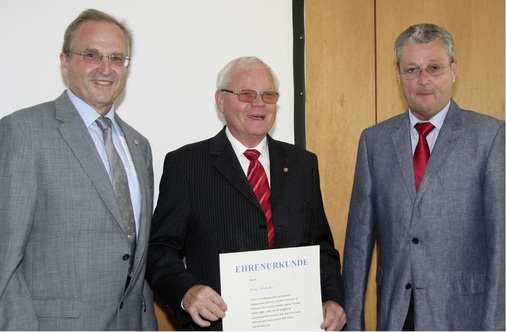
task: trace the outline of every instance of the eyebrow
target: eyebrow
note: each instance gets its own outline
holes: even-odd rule
[[[81,52],[82,53],[95,53],[99,54],[114,55],[124,55],[127,53],[119,52],[114,51],[116,52],[109,53],[101,52],[100,50],[93,48],[88,48]]]

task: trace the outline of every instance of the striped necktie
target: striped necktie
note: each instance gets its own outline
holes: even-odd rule
[[[247,177],[260,204],[265,214],[267,222],[267,235],[269,248],[272,248],[274,240],[274,227],[272,218],[271,201],[271,193],[267,178],[267,175],[262,165],[258,159],[260,154],[257,150],[250,149],[245,151],[244,154],[250,161]]]

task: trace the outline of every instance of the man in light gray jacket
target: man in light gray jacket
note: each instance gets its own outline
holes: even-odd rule
[[[115,111],[114,102],[125,86],[132,45],[131,33],[124,24],[104,13],[92,9],[83,12],[67,28],[60,57],[62,72],[68,83],[68,90],[55,100],[13,113],[0,121],[0,293],[0,330],[157,330],[151,291],[144,279],[153,197],[153,178],[151,148],[146,138],[120,119]],[[124,194],[129,193],[131,197],[122,202],[117,198],[111,179],[119,167],[113,166],[102,130],[97,123],[97,119],[111,121],[113,149],[117,151],[122,169]],[[129,239],[121,202],[128,208],[133,232]]]
[[[364,300],[373,247],[377,242],[379,249],[378,266],[376,270],[378,330],[505,330],[505,129],[504,122],[488,116],[461,109],[452,98],[452,88],[457,72],[453,39],[445,29],[432,24],[417,24],[402,32],[395,44],[399,81],[409,107],[406,112],[365,130],[360,139],[344,252],[345,308],[347,315],[347,330],[364,330]],[[426,165],[418,161],[423,145],[430,156]],[[418,133],[419,121],[429,129],[429,133]]]

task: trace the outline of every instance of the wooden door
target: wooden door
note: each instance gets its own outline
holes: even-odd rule
[[[505,90],[504,61],[505,34],[504,15],[504,0],[305,0],[306,86],[306,148],[318,154],[324,204],[337,247],[342,255],[350,196],[360,132],[367,127],[405,111],[406,105],[397,81],[393,44],[397,36],[410,25],[425,22],[435,23],[448,29],[455,39],[458,72],[454,90],[454,97],[461,107],[470,109],[504,119],[504,94]],[[369,279],[365,310],[367,330],[376,330],[376,286],[374,281],[376,268],[376,255],[374,255]]]

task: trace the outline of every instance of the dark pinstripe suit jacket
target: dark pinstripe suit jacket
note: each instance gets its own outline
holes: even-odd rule
[[[147,278],[157,293],[167,304],[177,318],[184,323],[191,319],[180,308],[181,300],[188,289],[197,284],[208,285],[220,293],[219,254],[223,253],[267,249],[266,219],[223,128],[214,138],[185,146],[167,154],[160,186],[160,192],[153,219],[149,250]],[[272,196],[271,200],[276,234],[274,248],[314,245],[320,245],[322,300],[333,300],[341,304],[343,297],[339,253],[334,248],[333,239],[324,211],[320,189],[318,167],[316,155],[293,145],[277,141],[268,136]],[[221,329],[221,322],[217,322],[211,329]],[[186,256],[186,270],[182,260]]]

